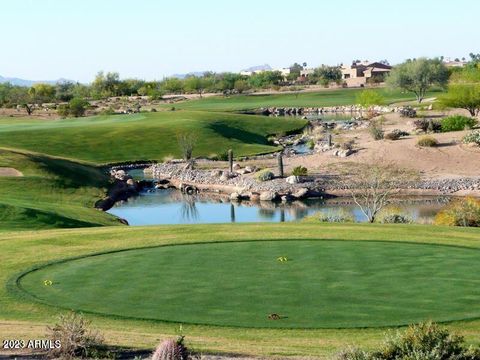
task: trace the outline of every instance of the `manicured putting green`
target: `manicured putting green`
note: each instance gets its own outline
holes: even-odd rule
[[[478,250],[457,247],[396,242],[291,240],[285,241],[261,241],[180,245],[140,249],[97,255],[47,266],[27,274],[20,281],[20,287],[43,302],[65,308],[111,315],[189,323],[250,327],[335,328],[352,327],[372,327],[407,324],[429,319],[443,321],[480,317],[480,254]],[[281,315],[279,320],[267,319],[270,313]]]

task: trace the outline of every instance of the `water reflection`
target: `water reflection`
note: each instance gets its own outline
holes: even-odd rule
[[[143,193],[139,196],[131,199],[127,202],[117,204],[109,212],[126,220],[132,225],[177,224],[250,222],[275,222],[296,221],[320,211],[331,213],[340,210],[349,214],[357,221],[365,221],[365,217],[358,208],[348,199],[334,199],[326,201],[315,199],[285,203],[263,202],[231,202],[228,198],[204,194],[186,195],[178,191],[170,189]],[[444,206],[446,198],[432,197],[417,197],[402,200],[394,206],[414,220],[424,222],[430,222],[439,210]]]

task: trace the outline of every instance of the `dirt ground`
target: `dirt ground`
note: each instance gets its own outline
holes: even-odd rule
[[[422,177],[438,179],[462,177],[480,177],[480,148],[462,144],[462,138],[469,131],[463,131],[432,134],[439,142],[438,146],[430,148],[422,148],[415,145],[420,136],[413,133],[414,128],[412,119],[401,118],[396,112],[384,116],[386,121],[384,127],[386,133],[394,129],[408,131],[411,135],[395,141],[387,140],[374,141],[366,129],[354,130],[347,130],[338,135],[334,136],[334,141],[339,138],[355,140],[355,153],[345,158],[333,156],[331,151],[316,153],[311,155],[286,158],[287,171],[298,165],[303,165],[312,172],[323,172],[328,170],[332,164],[346,164],[351,162],[368,163],[380,157],[385,161],[394,163],[400,167],[417,171]]]

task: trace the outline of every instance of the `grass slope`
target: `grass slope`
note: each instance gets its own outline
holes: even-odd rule
[[[0,314],[0,338],[40,338],[45,334],[45,324],[52,324],[60,309],[38,303],[19,291],[14,280],[27,269],[56,260],[109,251],[172,244],[198,243],[215,241],[261,240],[285,239],[296,240],[322,239],[339,240],[377,240],[418,242],[430,244],[456,245],[479,249],[480,230],[472,228],[452,228],[421,225],[323,224],[243,224],[180,226],[171,226],[124,228],[105,227],[99,228],[0,233]],[[326,357],[331,356],[349,344],[369,347],[377,345],[383,337],[385,329],[311,329],[307,331],[300,329],[262,329],[184,325],[183,330],[190,344],[197,350],[263,355],[276,355],[282,358],[293,355]],[[108,343],[129,346],[153,348],[159,340],[176,333],[179,325],[155,321],[128,320],[111,316],[88,315],[95,326],[105,333]],[[452,322],[447,325],[452,330],[464,335],[469,343],[478,345],[480,337],[480,320]],[[435,257],[414,256],[422,265],[435,263]],[[192,294],[186,292],[184,301],[193,306],[195,302],[189,300]],[[412,276],[421,269],[410,267],[402,271],[411,271]],[[364,289],[374,297],[379,288]],[[382,271],[388,271],[389,263],[385,260]],[[139,309],[144,306],[142,302],[137,302]],[[445,254],[441,254],[440,259],[445,261]],[[478,312],[478,305],[471,308]],[[461,265],[458,261],[455,267]],[[440,299],[445,300],[440,293]]]
[[[175,104],[175,107],[179,109],[216,111],[244,111],[256,109],[263,107],[322,107],[348,105],[352,105],[356,103],[356,96],[363,89],[334,89],[315,92],[307,92],[296,94],[250,95],[241,95],[226,97],[218,96],[183,102]],[[388,104],[415,100],[414,95],[396,90],[378,89],[378,92],[383,96]],[[439,92],[430,92],[427,96],[435,96]]]
[[[164,320],[182,323],[248,327],[283,328],[341,328],[404,325],[430,320],[441,321],[480,317],[480,309],[476,306],[480,297],[480,275],[479,251],[454,247],[399,243],[333,241],[295,241],[242,242],[160,247],[105,254],[48,266],[28,274],[20,282],[21,287],[44,302],[68,309],[143,319]],[[279,313],[282,318],[276,321],[267,319],[270,313]],[[288,256],[288,261],[280,263],[277,259],[281,255]],[[50,279],[54,285],[44,286],[44,279]]]
[[[24,173],[24,177],[0,177],[0,231],[16,229],[36,229],[74,227],[86,227],[119,224],[114,217],[93,208],[95,201],[102,197],[108,184],[108,177],[101,170],[86,164],[81,164],[62,159],[54,158],[39,154],[27,152],[0,149],[0,167],[12,167]]]
[[[178,133],[186,132],[196,134],[197,140],[194,156],[205,156],[222,153],[232,148],[237,156],[271,152],[277,149],[268,143],[267,136],[271,134],[285,133],[301,129],[307,123],[303,120],[295,119],[279,119],[256,116],[216,113],[184,111],[162,112],[131,115],[103,116],[76,119],[56,120],[39,120],[4,118],[0,120],[0,144],[5,147],[19,148],[57,156],[78,159],[99,164],[143,160],[160,160],[167,156],[180,157],[180,152],[176,137]]]

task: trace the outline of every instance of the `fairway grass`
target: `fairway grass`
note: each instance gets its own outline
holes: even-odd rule
[[[104,254],[51,265],[26,274],[19,282],[20,287],[40,301],[63,308],[115,316],[193,324],[249,327],[320,328],[342,328],[405,325],[428,320],[447,321],[480,317],[480,267],[478,250],[445,246],[402,243],[335,241],[278,241],[215,243],[159,247]],[[273,321],[267,316],[273,313],[279,314],[281,319]]]
[[[381,294],[381,274],[379,286],[364,289],[365,297],[391,296],[400,298],[388,301],[408,302],[408,295],[400,293],[405,286],[409,286],[407,273],[413,278],[435,271],[431,290],[425,289],[425,296],[453,309],[457,298],[468,303],[468,293],[455,293],[456,285],[450,288],[452,292],[434,297],[435,291],[446,290],[439,280],[444,276],[457,277],[461,282],[474,280],[476,270],[470,255],[480,248],[480,230],[471,228],[450,228],[419,225],[323,224],[266,224],[167,226],[127,228],[104,227],[100,228],[0,233],[0,281],[5,285],[0,288],[0,337],[7,338],[24,334],[42,336],[45,324],[52,324],[61,309],[40,303],[18,288],[16,279],[28,270],[59,260],[105,252],[150,247],[158,248],[123,252],[118,254],[130,255],[136,251],[143,252],[158,260],[158,266],[169,274],[166,293],[174,294],[172,274],[180,274],[177,278],[180,283],[201,276],[194,271],[216,268],[215,264],[202,264],[202,254],[196,259],[189,251],[184,253],[191,261],[187,266],[181,262],[178,267],[169,268],[168,263],[161,255],[160,245],[197,244],[188,246],[202,251],[210,246],[217,246],[223,249],[243,243],[237,242],[248,240],[254,249],[258,246],[258,253],[269,258],[266,268],[284,266],[300,266],[301,259],[307,260],[310,255],[305,253],[311,240],[328,240],[329,242],[314,241],[315,244],[339,243],[342,247],[333,249],[339,256],[328,261],[338,269],[373,269],[387,273],[396,268],[403,285],[388,284],[389,294]],[[368,347],[377,345],[384,334],[386,328],[356,329],[274,329],[184,324],[183,331],[192,347],[200,351],[287,356],[293,355],[327,357],[350,344]],[[160,321],[127,319],[113,315],[86,314],[105,335],[108,343],[117,345],[153,348],[159,340],[176,333],[179,324]],[[480,320],[448,322],[448,328],[465,336],[468,342],[478,345],[480,337]],[[125,289],[135,284],[126,282],[120,298],[128,303],[131,299],[141,311],[147,311],[147,304],[133,298],[142,295],[141,291],[128,295]],[[112,272],[97,271],[97,280],[101,282],[123,270],[128,275],[130,267],[126,258],[127,267],[123,267],[117,262]],[[193,294],[186,289],[183,308],[171,312],[177,316],[188,315],[188,308],[195,305]],[[235,266],[229,265],[226,269],[221,265],[232,261],[228,252],[219,253],[218,271],[235,272]],[[70,286],[73,292],[78,285],[63,283],[33,290],[42,296],[59,286]],[[463,316],[470,317],[479,312],[477,303],[464,310]],[[425,307],[437,312],[441,307],[418,304],[417,316]],[[471,250],[452,247],[417,245],[419,244],[454,245],[473,249]],[[280,263],[275,260],[279,256],[291,257],[291,262]],[[199,245],[213,240],[223,242],[225,244]],[[244,249],[237,248],[240,259],[244,259]],[[64,275],[68,275],[68,267],[75,262],[66,262]],[[268,312],[277,312],[282,316],[282,309],[268,309]],[[272,244],[272,254],[265,253],[270,247],[261,244]],[[421,300],[420,292],[415,291],[412,296]],[[474,297],[477,291],[464,284],[471,290],[470,295]],[[290,244],[288,249],[275,247]],[[460,270],[468,264],[471,270]],[[399,251],[387,251],[388,246]],[[409,257],[401,258],[405,250]],[[444,262],[448,265],[446,269],[441,269]],[[49,300],[57,301],[56,295]],[[95,258],[84,258],[88,262]],[[271,239],[274,243],[264,243]],[[385,248],[377,247],[385,243]],[[386,260],[381,255],[390,256]],[[419,264],[416,268],[411,263]]]
[[[44,120],[21,118],[0,118],[0,143],[4,147],[17,148],[62,157],[101,164],[156,160],[162,160],[166,157],[181,157],[180,147],[177,140],[177,136],[184,133],[193,134],[196,140],[193,157],[225,154],[228,149],[233,149],[235,156],[242,156],[273,152],[279,149],[271,145],[266,138],[270,135],[300,131],[308,122],[300,119],[282,119],[248,115],[194,111],[162,111],[154,113],[147,113],[124,115],[98,116],[78,119]]]
[[[175,106],[178,109],[193,110],[216,111],[247,111],[261,108],[276,107],[327,107],[336,106],[353,105],[357,103],[356,97],[364,89],[342,89],[344,88],[310,92],[304,92],[296,94],[289,93],[285,94],[280,93],[267,95],[238,95],[226,97],[222,96],[216,96],[176,103]],[[384,97],[386,104],[390,104],[415,100],[414,94],[397,90],[393,90],[382,88],[376,90]],[[441,92],[437,91],[430,91],[427,96],[430,97],[436,96]],[[172,106],[164,105],[165,109]]]

